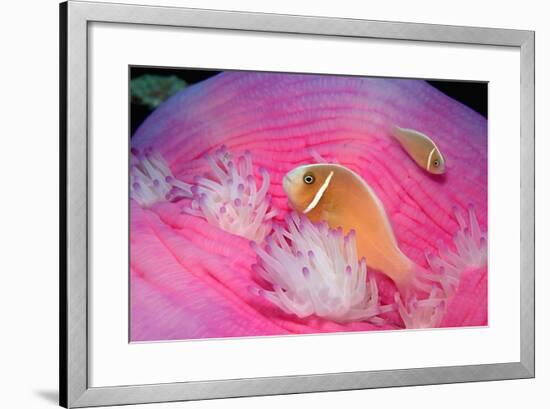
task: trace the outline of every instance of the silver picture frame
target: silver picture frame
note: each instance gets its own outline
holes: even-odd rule
[[[69,408],[129,404],[330,391],[527,378],[535,377],[534,319],[535,311],[534,273],[535,207],[534,146],[534,69],[535,35],[533,31],[423,24],[207,10],[166,7],[70,1],[60,4],[60,118],[61,122],[60,155],[60,216],[60,405]],[[520,239],[521,271],[520,300],[521,306],[520,341],[521,355],[519,361],[490,364],[322,374],[211,381],[101,387],[91,387],[89,383],[88,324],[88,125],[88,25],[92,22],[100,22],[183,27],[326,36],[402,40],[499,46],[519,48],[521,64],[520,92],[521,146],[521,235]]]

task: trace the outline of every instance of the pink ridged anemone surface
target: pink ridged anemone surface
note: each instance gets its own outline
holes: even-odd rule
[[[487,265],[474,260],[466,242],[475,229],[468,216],[473,216],[482,235],[487,231],[487,120],[420,80],[412,80],[261,73],[228,72],[220,74],[184,90],[165,102],[145,121],[132,138],[133,152],[154,151],[166,164],[165,181],[177,180],[181,189],[170,185],[145,203],[132,199],[130,205],[131,340],[138,341],[276,335],[344,331],[362,331],[406,328],[416,319],[406,311],[417,306],[417,299],[409,303],[396,302],[396,288],[390,280],[378,272],[369,270],[369,277],[375,279],[381,305],[395,305],[394,311],[384,312],[382,320],[339,320],[315,315],[300,317],[257,294],[268,284],[257,274],[258,250],[271,227],[284,226],[291,209],[282,187],[283,176],[297,166],[323,160],[338,163],[356,172],[369,184],[381,200],[390,220],[400,249],[422,268],[454,273],[453,291],[436,321],[436,326],[478,326],[487,324]],[[268,176],[269,187],[265,197],[271,203],[259,237],[236,234],[199,215],[202,207],[210,200],[206,187],[201,194],[201,178],[213,170],[208,160],[222,149],[237,155],[251,155],[253,178],[258,191]],[[446,174],[431,175],[417,165],[391,136],[393,126],[414,129],[433,137],[446,159]],[[177,191],[182,192],[180,200],[173,200]],[[251,238],[259,243],[250,246]]]

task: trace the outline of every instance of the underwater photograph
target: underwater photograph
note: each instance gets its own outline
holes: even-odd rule
[[[222,71],[131,66],[129,70],[129,142],[130,342],[153,341],[482,326],[488,325],[488,184],[487,83],[459,81],[243,71]]]

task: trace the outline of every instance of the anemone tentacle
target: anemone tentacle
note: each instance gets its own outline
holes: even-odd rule
[[[259,170],[262,180],[259,188],[256,183],[251,155],[248,150],[234,161],[231,155],[223,145],[211,156],[206,156],[211,172],[211,176],[203,176],[195,178],[195,183],[191,188],[193,199],[190,207],[185,207],[183,212],[205,218],[208,222],[228,232],[259,242],[263,240],[272,230],[272,220],[278,212],[271,205],[271,198],[268,192],[270,184],[270,178],[268,172],[264,169]]]
[[[470,204],[467,208],[467,218],[461,213],[457,207],[453,208],[454,215],[459,227],[453,238],[454,251],[450,246],[446,246],[440,239],[437,243],[438,255],[426,252],[425,256],[431,271],[422,271],[418,273],[417,277],[424,287],[430,283],[431,290],[427,298],[418,300],[416,296],[408,297],[398,293],[395,294],[395,300],[399,314],[407,328],[426,328],[439,326],[449,300],[456,292],[461,280],[461,276],[465,271],[478,269],[487,266],[487,232],[482,232],[476,216],[474,206]]]
[[[130,197],[143,207],[149,207],[161,201],[176,201],[182,198],[189,198],[192,196],[191,189],[191,185],[179,180],[175,178],[166,162],[160,154],[152,149],[148,148],[141,150],[132,147],[131,154],[130,181]]]
[[[441,240],[437,240],[438,255],[427,252],[425,254],[426,259],[431,269],[435,274],[434,276],[441,284],[445,292],[448,297],[453,295],[460,281],[461,275],[464,271],[484,267],[487,265],[487,232],[481,230],[476,215],[474,206],[470,203],[467,207],[467,218],[456,206],[453,210],[454,215],[459,227],[453,237],[453,242],[454,250],[449,246],[445,245]]]
[[[446,295],[438,287],[434,285],[429,295],[426,299],[419,300],[414,296],[407,300],[402,300],[398,292],[395,293],[395,301],[399,313],[402,319],[404,324],[407,329],[433,328],[438,327],[445,314],[447,302]]]
[[[314,224],[306,217],[293,212],[286,218],[287,228],[277,226],[272,234],[267,238],[265,248],[255,243],[253,247],[257,254],[258,262],[253,268],[258,275],[272,285],[272,290],[257,288],[250,288],[253,293],[268,300],[286,312],[302,318],[314,315],[340,322],[368,320],[375,323],[382,323],[383,319],[379,315],[394,308],[390,306],[380,306],[376,281],[372,278],[367,277],[367,268],[365,258],[357,259],[354,230],[345,235],[341,229],[330,229],[326,223]]]

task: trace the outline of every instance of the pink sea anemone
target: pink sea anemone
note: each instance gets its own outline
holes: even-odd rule
[[[487,124],[484,118],[419,80],[232,72],[223,73],[180,92],[159,107],[132,137],[131,201],[131,339],[135,341],[288,334],[421,327],[487,325]],[[332,232],[292,217],[282,187],[282,177],[295,166],[313,162],[317,158],[342,164],[359,174],[379,196],[389,217],[401,250],[430,275],[435,289],[427,297],[402,299],[391,281],[377,271],[366,270],[363,262],[353,259],[345,240],[346,232]],[[416,165],[390,135],[394,126],[415,129],[433,137],[446,158],[446,175],[430,175]],[[298,240],[305,234],[332,245],[324,248],[332,265],[322,269],[308,259],[308,240]]]

